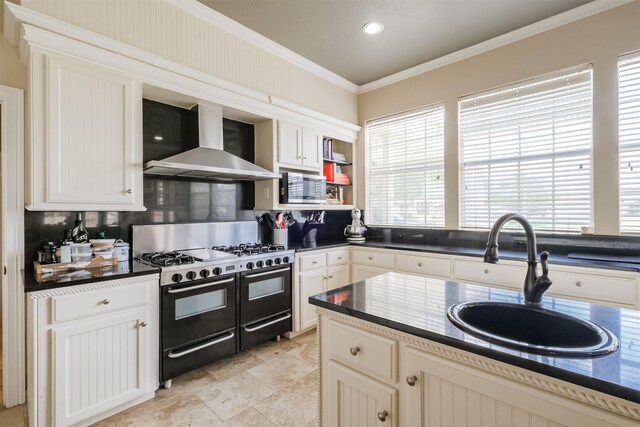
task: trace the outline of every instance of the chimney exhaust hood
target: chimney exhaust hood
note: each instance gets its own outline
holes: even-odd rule
[[[198,104],[198,113],[199,147],[178,154],[162,160],[153,160],[144,164],[144,173],[150,175],[174,176],[212,179],[230,181],[242,180],[253,181],[282,178],[280,174],[274,173],[223,150],[223,133],[222,110],[214,106]]]

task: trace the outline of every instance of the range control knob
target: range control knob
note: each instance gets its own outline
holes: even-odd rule
[[[286,256],[282,258],[283,263],[288,263],[290,262],[290,258],[287,256]]]
[[[273,262],[271,259],[267,259],[266,261],[265,259],[265,265],[268,266],[272,266]]]
[[[246,264],[246,268],[250,270],[254,268],[254,266],[255,266],[253,262],[247,262]]]
[[[261,260],[256,262],[256,266],[259,268],[262,268],[264,266],[264,262]]]
[[[218,276],[222,273],[222,269],[219,267],[217,267],[213,269],[213,274],[216,276]]]
[[[194,280],[197,276],[196,272],[192,271],[188,271],[190,272],[187,272],[186,277],[190,280]]]
[[[177,273],[172,276],[172,280],[177,283],[181,282],[183,278],[182,274],[178,273]]]
[[[278,257],[274,259],[274,264],[277,265],[281,264],[282,261],[280,261],[282,260]]]
[[[207,278],[210,274],[209,270],[204,269],[200,271],[200,276],[204,278]]]

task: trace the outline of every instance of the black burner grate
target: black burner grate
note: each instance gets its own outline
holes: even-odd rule
[[[159,266],[167,266],[189,264],[194,263],[195,259],[191,256],[173,251],[171,252],[162,252],[146,253],[142,254],[141,258],[146,261]]]

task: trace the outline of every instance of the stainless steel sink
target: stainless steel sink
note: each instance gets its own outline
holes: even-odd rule
[[[573,317],[556,311],[543,308],[539,306],[489,301],[480,302],[463,302],[452,305],[447,314],[450,320],[459,328],[472,335],[489,342],[531,353],[563,357],[591,357],[607,355],[616,351],[619,346],[619,341],[611,332],[591,322]]]

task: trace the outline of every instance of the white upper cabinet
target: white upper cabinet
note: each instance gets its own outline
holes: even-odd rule
[[[320,132],[294,123],[283,121],[278,121],[278,162],[281,166],[294,168],[315,169],[320,169],[322,166],[322,136]]]
[[[31,167],[28,176],[31,180],[27,197],[27,210],[143,210],[141,83],[130,77],[83,61],[60,56],[32,52],[31,73],[32,82]]]

